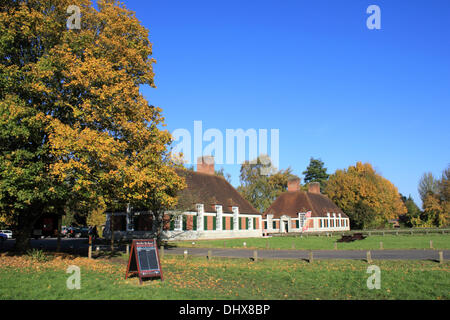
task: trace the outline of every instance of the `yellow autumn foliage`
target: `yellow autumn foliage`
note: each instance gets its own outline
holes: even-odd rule
[[[337,171],[329,177],[324,192],[352,219],[352,214],[357,206],[362,203],[367,208],[374,213],[374,220],[372,225],[381,227],[387,224],[390,219],[394,219],[408,211],[402,201],[398,190],[390,181],[383,177],[374,170],[371,164],[367,163],[357,162],[355,166],[351,166],[347,169]]]
[[[173,139],[165,128],[161,109],[150,104],[140,91],[141,85],[155,88],[154,79],[152,49],[148,31],[125,5],[115,0],[98,0],[95,8],[91,0],[5,0],[0,7],[0,55],[5,58],[0,64],[0,76],[3,80],[0,105],[0,141],[9,147],[0,156],[0,208],[1,216],[21,216],[21,224],[32,224],[43,212],[63,212],[62,208],[81,202],[87,203],[85,212],[97,212],[91,218],[100,217],[99,212],[113,203],[128,204],[139,207],[170,207],[176,203],[176,191],[184,187],[184,182],[175,172],[176,165],[169,158],[168,147]],[[81,29],[66,28],[68,6],[79,6],[81,13]]]

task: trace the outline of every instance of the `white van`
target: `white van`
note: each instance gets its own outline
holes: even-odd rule
[[[0,232],[5,234],[5,236],[6,234],[8,239],[12,239],[13,234],[12,231],[8,230],[0,230]]]

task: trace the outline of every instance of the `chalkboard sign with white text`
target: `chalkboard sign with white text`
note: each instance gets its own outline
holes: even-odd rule
[[[135,274],[139,275],[140,283],[142,283],[142,278],[151,277],[159,277],[162,282],[163,278],[156,240],[151,240],[133,240],[128,263],[125,279],[127,279],[129,275]]]

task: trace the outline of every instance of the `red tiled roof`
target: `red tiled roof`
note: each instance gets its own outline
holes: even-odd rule
[[[239,214],[261,214],[244,198],[240,194],[230,183],[220,176],[197,172],[181,169],[177,169],[177,174],[185,178],[187,187],[183,192],[190,194],[190,200],[192,203],[192,210],[195,210],[195,203],[204,204],[205,208],[205,212],[215,212],[214,205],[222,205],[223,211],[225,213],[232,213],[232,207],[235,206],[239,207]]]
[[[283,214],[292,217],[298,217],[298,213],[311,211],[311,217],[326,217],[328,213],[333,214],[331,213],[341,214],[342,217],[348,218],[349,217],[325,195],[301,191],[293,191],[289,192],[286,192],[280,195],[270,206],[263,215],[264,218],[269,214],[273,214],[275,218],[280,218]]]

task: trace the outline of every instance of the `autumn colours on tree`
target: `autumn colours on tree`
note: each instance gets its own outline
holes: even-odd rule
[[[43,213],[62,214],[71,204],[84,203],[87,207],[79,208],[88,214],[100,210],[124,208],[127,203],[161,212],[176,203],[176,192],[185,185],[175,172],[167,151],[172,138],[167,130],[163,130],[164,121],[159,108],[150,105],[138,90],[142,84],[154,87],[152,65],[155,61],[150,58],[152,50],[147,31],[132,13],[115,1],[99,1],[97,11],[88,0],[6,1],[0,9],[0,140],[1,144],[0,165],[0,214],[18,228],[16,245],[18,249],[26,249],[33,225]],[[81,30],[66,30],[67,9],[69,5],[80,6],[82,13]]]
[[[34,224],[44,213],[64,214],[75,208],[87,216],[91,223],[100,224],[106,210],[125,210],[127,204],[137,207],[150,209],[156,214],[159,236],[162,231],[163,212],[177,204],[177,195],[186,185],[174,170],[177,166],[168,154],[172,138],[165,128],[161,108],[150,105],[140,92],[140,86],[154,86],[152,50],[148,30],[142,26],[134,14],[116,1],[100,0],[96,10],[90,0],[3,0],[0,9],[0,223],[17,228],[17,249],[25,250]],[[311,159],[311,165],[305,173],[308,182],[320,181],[324,192],[354,220],[355,225],[362,227],[376,227],[407,212],[395,186],[373,170],[372,165],[359,163],[344,170],[338,170],[328,177],[322,162]],[[247,163],[242,166],[240,192],[260,210],[268,207],[273,199],[286,189],[288,179],[293,175],[291,169],[273,172],[264,176],[255,175],[254,168]],[[449,224],[448,168],[437,191],[426,193],[424,207],[429,223],[439,226]],[[70,4],[82,8],[81,29],[67,30],[67,8]]]
[[[406,208],[400,197],[398,190],[392,183],[375,172],[371,164],[358,162],[355,166],[351,166],[347,169],[343,170],[338,170],[332,174],[326,184],[326,193],[349,217],[354,228],[373,228],[387,225],[389,220],[397,218],[407,212]]]

